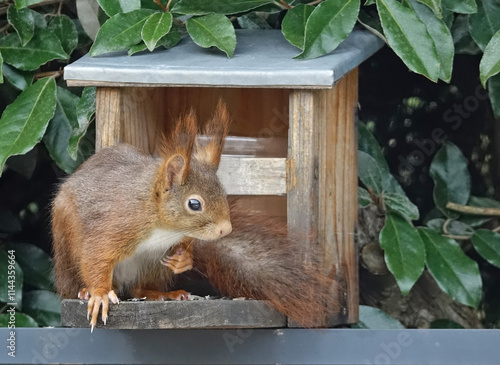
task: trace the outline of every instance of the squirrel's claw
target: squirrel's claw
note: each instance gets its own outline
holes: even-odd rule
[[[99,311],[102,304],[102,312],[101,317],[105,326],[107,322],[109,306],[109,300],[114,304],[118,304],[119,300],[113,289],[107,293],[101,296],[97,295],[91,295],[88,303],[87,312],[87,319],[88,321],[91,315],[90,323],[92,332],[96,325]]]
[[[161,259],[160,261],[162,265],[166,266],[172,270],[174,274],[179,274],[186,271],[192,269],[193,265],[193,256],[191,250],[185,250],[182,248],[178,248],[175,254],[171,256],[167,256]]]

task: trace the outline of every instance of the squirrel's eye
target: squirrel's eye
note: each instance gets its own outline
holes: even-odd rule
[[[188,206],[191,210],[196,211],[201,211],[202,208],[201,203],[199,200],[195,199],[189,199],[188,204]]]

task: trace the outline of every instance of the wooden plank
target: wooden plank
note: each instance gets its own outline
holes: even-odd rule
[[[286,158],[253,158],[223,157],[217,174],[228,195],[282,195],[286,194]]]
[[[163,127],[165,110],[162,106],[163,102],[163,88],[104,88],[97,88],[96,103],[96,151],[108,146],[123,142],[136,146],[147,152],[153,153],[160,138]]]
[[[123,141],[122,130],[122,109],[121,105],[122,97],[122,89],[110,87],[104,87],[100,88],[97,88],[96,97],[96,151],[97,151],[108,146],[115,145]]]
[[[96,328],[121,329],[155,329],[196,328],[279,328],[286,327],[286,318],[280,313],[269,307],[263,301],[245,300],[194,300],[192,301],[169,301],[121,302],[117,305],[111,304],[109,308],[109,318],[106,326],[99,320]],[[61,322],[63,327],[89,328],[89,322],[86,317],[87,307],[87,301],[79,300],[63,300],[61,306]]]
[[[356,68],[339,81],[333,90],[320,91],[320,102],[323,111],[321,116],[318,120],[321,132],[320,149],[319,209],[318,224],[318,237],[320,241],[325,243],[322,247],[324,251],[325,264],[325,271],[335,270],[337,280],[341,288],[339,299],[341,306],[341,311],[337,320],[343,323],[354,323],[358,322],[359,298],[358,269],[358,254],[354,239],[354,233],[357,216],[357,111],[358,70]]]
[[[290,121],[287,187],[288,191],[288,215],[289,231],[293,234],[303,236],[306,243],[310,245],[319,245],[324,257],[323,267],[325,272],[334,275],[339,286],[338,301],[340,305],[340,312],[330,320],[331,325],[354,323],[358,321],[358,296],[359,298],[357,252],[354,242],[354,230],[357,217],[357,150],[356,127],[357,83],[357,68],[335,85],[334,89],[318,91],[296,90],[290,93]]]
[[[316,241],[317,231],[316,227],[318,191],[317,173],[319,160],[318,139],[318,127],[316,123],[316,105],[317,95],[316,91],[294,90],[290,93],[289,105],[290,109],[288,144],[287,177],[287,218],[290,235],[301,237],[306,245],[313,245]]]

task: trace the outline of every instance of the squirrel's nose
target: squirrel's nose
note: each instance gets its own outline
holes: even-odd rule
[[[218,237],[223,237],[231,233],[232,231],[232,226],[230,222],[231,221],[224,221],[220,223],[219,222],[218,228],[220,236]]]

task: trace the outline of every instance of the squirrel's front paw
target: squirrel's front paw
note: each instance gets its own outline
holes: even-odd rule
[[[104,289],[100,288],[90,292],[90,298],[88,303],[87,320],[91,317],[89,316],[92,315],[90,323],[91,327],[91,333],[96,325],[99,311],[102,303],[102,314],[101,318],[105,326],[108,318],[109,300],[114,304],[118,304],[119,300],[117,296],[113,290],[108,292]]]
[[[191,250],[187,250],[181,247],[179,247],[176,251],[174,255],[165,257],[160,260],[161,263],[171,269],[175,274],[179,274],[186,271],[192,269],[193,265],[193,255]]]

